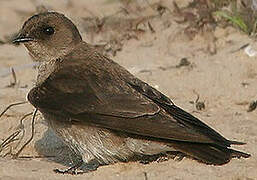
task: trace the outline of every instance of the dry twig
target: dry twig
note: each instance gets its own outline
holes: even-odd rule
[[[16,149],[20,144],[20,143],[24,136],[25,132],[24,126],[23,123],[24,119],[25,119],[29,116],[33,114],[33,116],[31,126],[31,137],[25,143],[18,151],[17,153],[13,155],[13,158],[17,158],[22,151],[32,140],[34,136],[34,130],[35,132],[34,125],[35,117],[37,112],[37,108],[34,112],[35,113],[31,112],[26,114],[20,119],[20,123],[17,130],[4,140],[0,145],[0,152],[5,148],[11,143],[15,141],[19,140],[19,141],[15,147]],[[27,103],[27,101],[23,101],[25,102],[20,102],[11,104],[5,108],[3,112],[0,115],[0,117],[4,115],[7,111],[8,110],[13,106],[19,105]],[[11,151],[3,155],[5,156],[12,153],[11,152]],[[22,131],[22,133],[21,137],[17,138],[17,136],[21,133]]]
[[[35,119],[38,109],[35,109],[34,111],[32,120],[31,125],[31,135],[30,139],[27,139],[29,140],[25,142],[25,143],[20,149],[13,157],[13,158],[17,158],[22,151],[33,139],[35,131],[34,125]]]
[[[28,101],[22,101],[24,102],[20,102],[11,104],[5,108],[3,112],[0,114],[0,119],[5,113],[5,112],[13,106],[24,104],[28,103]]]
[[[20,125],[18,127],[19,129],[17,130],[4,140],[0,145],[0,152],[7,146],[11,143],[15,141],[20,140],[15,147],[16,148],[18,147],[20,143],[24,136],[25,132],[24,126],[23,124],[23,120],[27,117],[33,114],[33,112],[26,114],[22,117],[20,121]],[[17,137],[22,131],[22,134],[20,138],[16,138]],[[3,155],[4,157],[12,152],[10,152],[6,153],[5,155]]]

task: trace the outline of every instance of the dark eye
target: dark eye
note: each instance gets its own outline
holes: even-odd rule
[[[50,36],[50,35],[54,34],[54,28],[50,27],[47,27],[43,29],[43,33]]]

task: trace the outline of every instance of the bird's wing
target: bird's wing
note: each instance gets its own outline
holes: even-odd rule
[[[103,63],[100,69],[94,63],[89,67],[86,62],[84,63],[74,61],[73,63],[68,62],[53,73],[41,84],[33,88],[28,95],[28,100],[43,113],[50,113],[58,116],[62,116],[64,121],[72,121],[80,123],[90,123],[100,127],[121,131],[133,134],[168,140],[202,143],[214,143],[223,146],[229,146],[231,143],[209,127],[193,116],[174,105],[168,98],[158,91],[147,84],[135,78],[124,69],[118,65],[114,63],[112,69]]]
[[[62,67],[57,70],[53,73],[41,84],[35,87],[29,92],[28,96],[29,102],[40,109],[49,111],[51,113],[56,113],[60,112],[60,114],[70,113],[72,115],[76,115],[86,113],[114,116],[126,118],[133,118],[150,115],[149,116],[157,114],[160,110],[160,107],[155,103],[142,95],[128,86],[125,85],[125,82],[117,81],[117,78],[112,78],[112,75],[107,72],[101,72],[101,75],[96,75],[95,70],[87,71],[82,67],[75,63],[70,68]]]

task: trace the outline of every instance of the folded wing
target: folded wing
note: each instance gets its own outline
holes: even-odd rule
[[[51,113],[59,116],[63,116],[63,121],[73,121],[83,123],[87,123],[102,127],[139,135],[147,136],[151,138],[158,138],[164,140],[203,143],[211,143],[226,147],[232,144],[241,144],[236,142],[232,142],[224,138],[218,133],[202,122],[173,104],[171,100],[158,91],[147,84],[137,79],[117,64],[107,59],[101,62],[90,62],[88,59],[83,61],[83,59],[70,61],[67,59],[41,84],[33,88],[28,95],[28,100],[43,113]],[[94,63],[101,63],[101,66],[97,65]]]

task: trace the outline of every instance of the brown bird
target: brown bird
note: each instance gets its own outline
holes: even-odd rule
[[[47,12],[32,16],[25,22],[19,35],[13,43],[24,43],[33,59],[40,62],[36,86],[29,91],[28,98],[29,102],[42,113],[49,125],[62,140],[81,157],[85,165],[84,171],[96,170],[99,165],[104,165],[122,161],[127,161],[136,157],[143,158],[145,154],[150,157],[171,151],[178,151],[207,164],[220,165],[227,163],[234,157],[242,157],[247,158],[251,155],[228,148],[233,144],[239,145],[244,143],[228,140],[195,117],[175,105],[170,99],[154,88],[134,76],[118,64],[101,54],[92,46],[83,41],[77,27],[67,18],[58,12]],[[65,171],[58,170],[57,172],[72,172],[82,164],[81,163]]]

